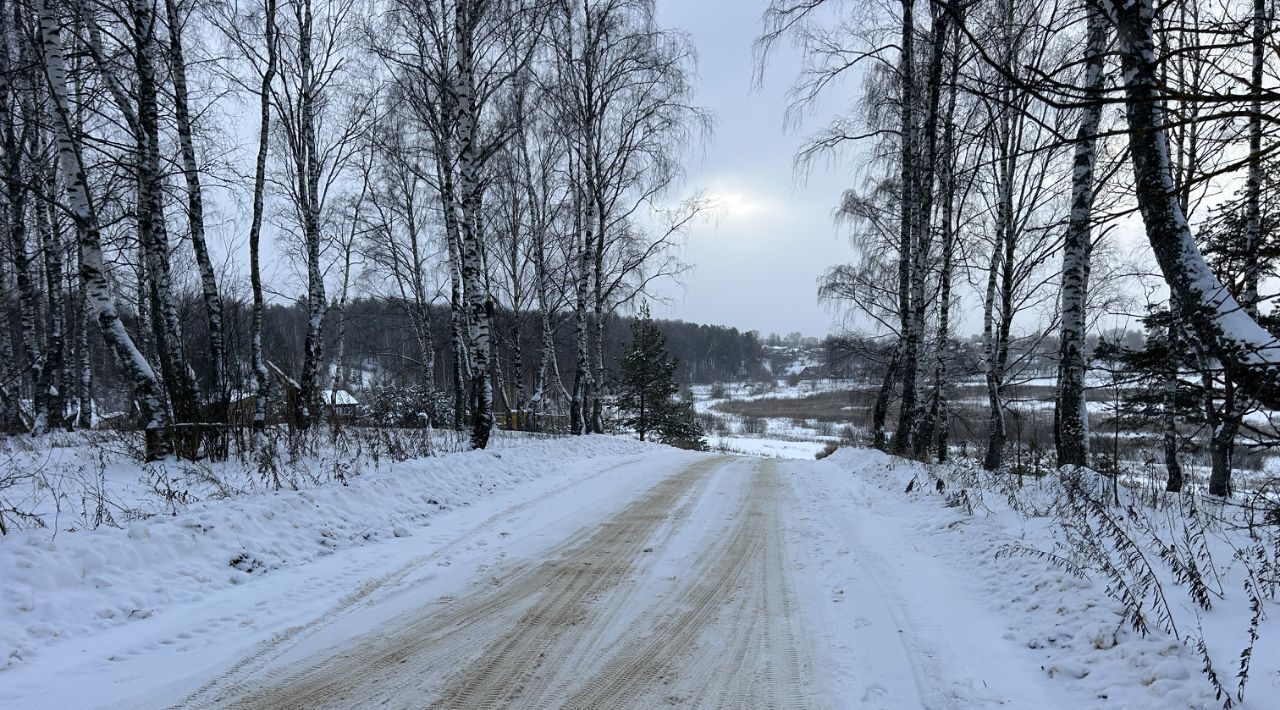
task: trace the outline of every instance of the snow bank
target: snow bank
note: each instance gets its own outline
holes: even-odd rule
[[[440,511],[463,505],[543,476],[565,475],[567,460],[597,470],[605,459],[638,459],[656,447],[624,438],[594,436],[551,440],[506,438],[498,450],[465,452],[382,465],[378,471],[350,479],[347,485],[333,483],[306,490],[256,494],[196,504],[177,514],[135,521],[124,527],[71,532],[48,529],[21,531],[0,538],[0,569],[5,571],[0,595],[0,671],[20,663],[56,643],[148,617],[164,607],[201,600],[213,592],[271,577],[273,571],[304,564],[342,549],[412,535]]]
[[[1032,653],[1045,674],[1088,705],[1125,708],[1166,707],[1222,707],[1229,697],[1240,707],[1280,707],[1280,613],[1275,597],[1262,593],[1259,635],[1242,704],[1237,699],[1239,666],[1250,628],[1250,576],[1254,574],[1238,555],[1240,550],[1265,550],[1229,519],[1233,510],[1203,511],[1204,533],[1198,536],[1184,521],[1190,498],[1145,513],[1138,492],[1120,491],[1125,505],[1111,509],[1144,560],[1130,564],[1151,569],[1156,587],[1138,591],[1138,577],[1120,561],[1124,553],[1109,544],[1101,553],[1120,566],[1120,577],[1110,576],[1069,540],[1065,528],[1079,525],[1075,539],[1107,524],[1064,518],[1051,512],[1064,491],[1057,479],[1028,480],[1020,489],[1012,477],[1001,479],[960,465],[926,466],[867,450],[842,449],[815,465],[830,473],[857,503],[859,514],[874,518],[862,529],[875,531],[872,544],[910,569],[913,555],[944,559],[955,572],[962,593],[981,600],[1006,626],[1003,637]],[[1212,610],[1197,604],[1169,568],[1167,546],[1190,545],[1207,585]],[[1134,630],[1133,605],[1119,603],[1121,579],[1143,598],[1147,634]],[[1225,693],[1219,697],[1205,672],[1201,640]],[[1162,609],[1150,601],[1160,595],[1167,602]],[[1078,563],[1085,579],[1068,570]]]

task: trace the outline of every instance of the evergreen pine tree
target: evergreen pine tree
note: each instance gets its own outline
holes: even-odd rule
[[[620,391],[617,404],[624,416],[621,422],[624,426],[634,429],[643,441],[652,432],[663,443],[705,448],[690,404],[674,400],[678,388],[674,378],[678,363],[668,358],[664,337],[652,320],[647,303],[643,304],[638,317],[633,324],[631,344],[621,361]]]

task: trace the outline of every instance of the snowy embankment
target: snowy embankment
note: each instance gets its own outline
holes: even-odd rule
[[[830,505],[855,511],[847,525],[864,548],[878,551],[875,573],[882,587],[901,590],[899,623],[934,649],[916,654],[922,663],[970,663],[981,686],[953,701],[977,705],[993,660],[1007,653],[977,640],[991,635],[963,630],[995,624],[1006,641],[1021,648],[1061,692],[1085,707],[1147,708],[1280,707],[1280,606],[1277,602],[1275,523],[1250,530],[1240,509],[1197,496],[1172,497],[1152,504],[1149,492],[1120,490],[1121,506],[1111,505],[1114,493],[1086,472],[1072,496],[1056,476],[1019,485],[1013,476],[996,477],[963,465],[927,466],[862,449],[843,449],[816,465],[834,474],[817,479],[820,497]],[[966,619],[951,618],[963,599],[977,600],[990,613]]]
[[[234,587],[262,587],[268,597],[273,580],[286,571],[351,548],[375,545],[383,540],[416,535],[443,513],[545,478],[544,485],[566,484],[655,452],[655,447],[626,439],[599,436],[557,440],[504,439],[499,450],[465,452],[385,464],[372,473],[303,490],[260,493],[198,503],[175,515],[158,515],[119,526],[69,532],[50,528],[19,531],[0,538],[0,570],[5,570],[0,595],[0,705],[5,705],[4,679],[28,662],[67,643],[80,641],[116,627],[155,625],[153,617],[168,616],[164,624],[191,638],[170,610],[228,603],[222,623],[229,626],[270,623],[242,610]]]

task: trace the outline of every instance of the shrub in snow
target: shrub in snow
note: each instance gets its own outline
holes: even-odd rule
[[[1133,648],[1138,640],[1170,639],[1179,657],[1166,664],[1153,664],[1147,683],[1186,677],[1189,662],[1198,666],[1217,700],[1227,708],[1242,700],[1253,671],[1253,658],[1270,614],[1280,611],[1280,515],[1272,495],[1260,494],[1244,505],[1227,507],[1221,500],[1194,492],[1150,496],[1148,491],[1128,487],[1088,469],[1069,467],[1024,486],[1014,476],[984,471],[968,462],[928,469],[944,492],[944,503],[970,517],[1015,516],[1023,531],[1020,537],[999,547],[997,558],[1028,557],[1046,562],[1108,600],[1116,625],[1094,630],[1081,639],[1099,653],[1120,645]],[[1033,648],[1056,648],[1063,641],[1033,637],[1028,643]],[[910,485],[909,495],[932,493],[933,485]],[[1035,610],[1043,601],[1036,587],[1026,590]],[[1070,675],[1072,666],[1068,662],[1054,671]]]
[[[764,418],[755,416],[747,416],[742,419],[741,428],[742,434],[762,435],[768,432],[769,427],[768,420]]]

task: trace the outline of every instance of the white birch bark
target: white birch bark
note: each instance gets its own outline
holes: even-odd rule
[[[254,378],[254,405],[252,427],[255,432],[263,432],[266,422],[266,403],[270,381],[263,350],[262,333],[265,303],[262,285],[260,255],[261,230],[265,208],[266,165],[269,146],[271,102],[271,89],[277,69],[276,0],[264,0],[264,32],[267,60],[261,79],[259,102],[259,134],[255,168],[252,214],[249,232],[249,252],[252,307],[250,334],[251,365]]]
[[[919,351],[923,343],[929,303],[926,299],[926,285],[931,270],[933,218],[936,168],[938,161],[938,130],[943,63],[948,31],[948,14],[939,7],[932,10],[930,37],[930,54],[926,84],[925,116],[922,128],[923,136],[923,148],[915,218],[917,236],[913,257],[911,282],[912,290],[912,311],[909,338],[914,344],[908,348],[912,362],[911,373],[907,373],[913,391],[917,390],[918,373],[920,369]],[[922,458],[928,456],[933,437],[932,418],[925,412],[924,403],[918,395],[912,395],[912,410],[906,422],[900,420],[899,427],[909,426],[909,441],[897,442],[905,445],[910,444],[916,456]]]
[[[473,0],[458,0],[454,20],[455,58],[456,63],[455,116],[459,144],[458,155],[459,188],[461,195],[461,233],[460,256],[462,279],[468,309],[470,344],[472,355],[471,392],[471,445],[474,450],[486,448],[493,426],[492,334],[482,250],[481,191],[481,169],[478,151],[478,107],[476,103],[473,49],[474,36],[482,7]]]
[[[135,345],[118,316],[102,255],[98,221],[85,177],[78,144],[72,129],[71,111],[67,97],[67,75],[58,22],[46,0],[36,0],[44,67],[50,90],[54,117],[53,126],[63,180],[69,204],[80,229],[80,273],[89,303],[95,314],[107,343],[132,386],[141,424],[145,433],[145,457],[151,461],[160,458],[172,451],[166,434],[165,410],[159,381],[150,365]]]
[[[915,91],[914,52],[914,0],[901,0],[901,39],[899,65],[900,96],[899,119],[900,143],[900,206],[898,291],[899,297],[900,352],[898,372],[901,376],[902,386],[898,424],[894,434],[893,450],[900,454],[909,451],[913,417],[916,412],[916,374],[919,341],[914,328],[911,299],[913,292],[913,258],[917,225],[913,224],[917,207],[915,185],[917,179],[915,161],[917,146],[914,111]]]
[[[1102,113],[1103,65],[1106,46],[1106,21],[1095,8],[1086,5],[1087,25],[1084,53],[1084,85],[1095,102],[1082,109],[1074,149],[1071,206],[1063,244],[1063,263],[1061,279],[1061,323],[1058,380],[1055,415],[1055,437],[1058,465],[1088,466],[1089,449],[1085,380],[1086,365],[1085,348],[1086,308],[1092,246],[1092,220],[1097,137]]]
[[[1249,393],[1270,405],[1280,405],[1280,342],[1258,324],[1216,277],[1201,254],[1175,190],[1158,73],[1159,60],[1152,29],[1155,8],[1151,0],[1102,0],[1102,5],[1117,33],[1124,85],[1130,156],[1135,177],[1135,192],[1151,247],[1184,319],[1200,346],[1210,351]]]
[[[185,60],[182,41],[182,19],[176,0],[165,0],[169,41],[168,61],[173,83],[174,109],[183,175],[187,194],[187,217],[189,234],[200,277],[201,289],[209,334],[210,366],[212,381],[210,401],[216,405],[215,419],[224,419],[227,392],[225,366],[225,338],[223,334],[223,310],[215,272],[209,253],[205,232],[204,207],[200,175],[192,136],[193,128],[190,114]]]

